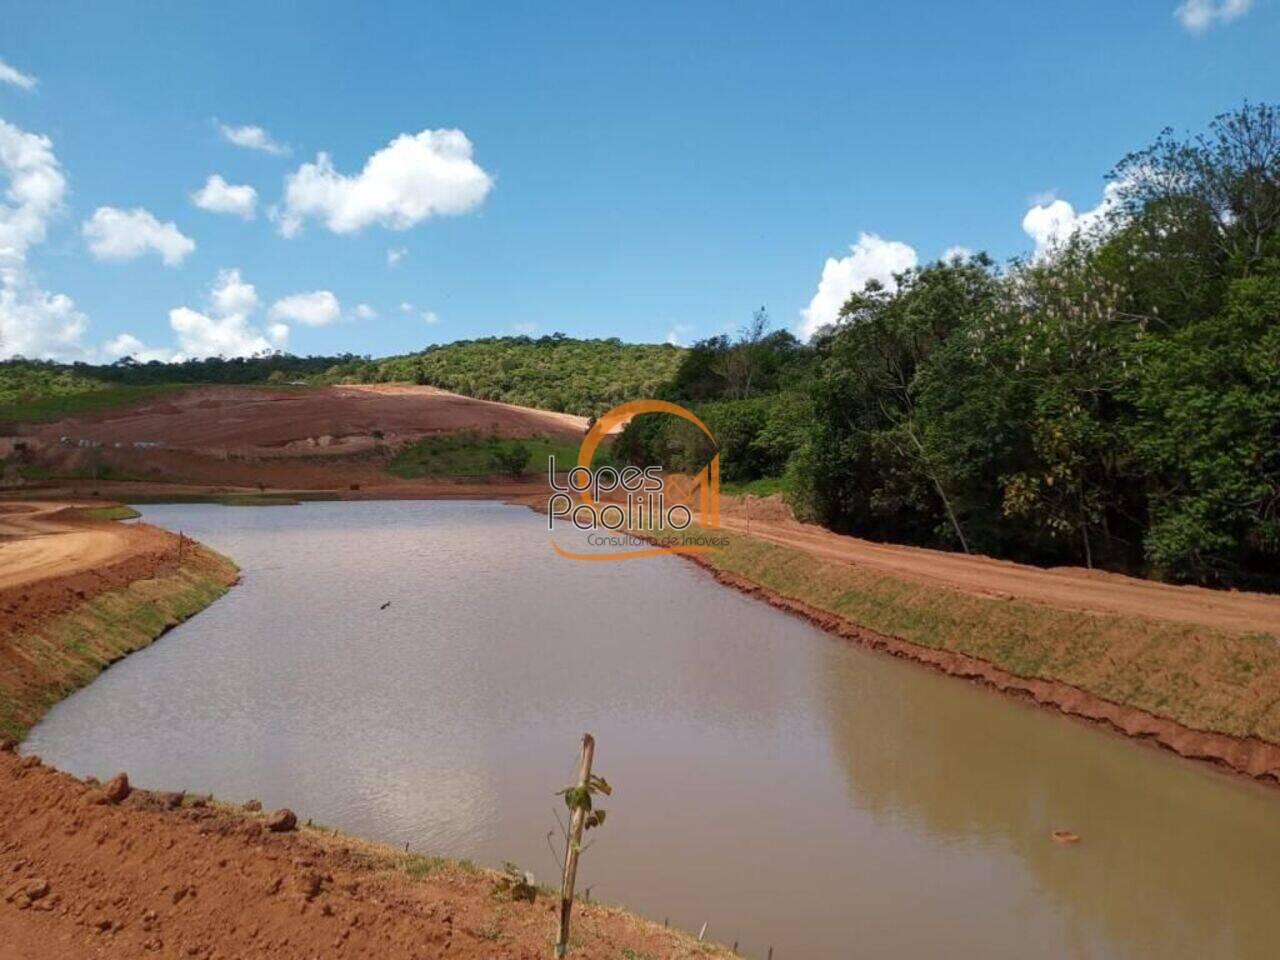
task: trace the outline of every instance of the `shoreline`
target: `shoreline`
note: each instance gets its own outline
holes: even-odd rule
[[[719,567],[710,556],[698,554],[679,554],[712,574],[720,583],[802,617],[832,635],[982,685],[997,692],[1101,726],[1130,739],[1151,743],[1187,759],[1210,764],[1269,786],[1280,786],[1280,745],[1261,737],[1199,728],[1136,705],[1118,702],[1057,677],[1026,676],[980,656],[924,644],[841,615],[836,611],[779,590],[758,578]],[[271,491],[266,498],[278,502],[319,500],[486,499],[538,509],[545,500],[545,485],[534,480],[487,483],[444,481],[352,490]],[[134,502],[228,502],[228,497],[250,496],[247,490],[172,485],[167,491],[150,491],[151,495],[131,496],[124,490],[110,491]],[[731,534],[775,549],[803,553],[812,563],[831,563],[800,548],[781,546],[734,529]]]
[[[503,956],[544,956],[554,940],[559,892],[543,888],[511,895],[509,875],[461,861],[396,850],[385,844],[307,823],[276,833],[260,807],[221,804],[211,798],[125,787],[125,797],[108,800],[108,791],[18,751],[31,727],[57,702],[95,679],[115,662],[151,644],[225,595],[240,578],[235,563],[196,541],[147,524],[122,525],[83,513],[101,504],[65,504],[51,511],[62,530],[7,532],[12,539],[112,533],[134,544],[100,568],[45,576],[0,589],[0,821],[6,825],[0,836],[0,939],[37,957],[55,943],[69,956],[107,948],[115,955],[143,958],[176,943],[187,956],[209,957],[233,944],[247,955],[306,958],[337,951],[407,960],[428,943],[462,960],[488,960],[501,943]],[[617,907],[579,897],[574,908],[573,955],[588,960],[613,960],[618,954],[686,959],[732,957],[729,950]],[[45,669],[18,677],[9,667],[17,662],[42,663]]]
[[[0,590],[0,739],[22,740],[50,707],[90,682],[114,662],[155,642],[172,628],[211,605],[236,583],[240,575],[235,563],[199,543],[148,524],[122,524],[85,513],[94,505],[70,504],[42,513],[43,528],[25,529],[17,523],[29,516],[13,512],[1,516],[0,531],[27,550],[23,562],[39,556],[35,576],[23,576],[20,569]]]
[[[745,577],[719,570],[695,553],[679,555],[709,572],[718,582],[795,615],[842,639],[935,669],[950,676],[975,682],[1006,696],[1036,704],[1103,727],[1132,740],[1149,742],[1186,759],[1205,762],[1273,788],[1280,788],[1280,746],[1253,737],[1245,738],[1197,730],[1133,707],[1117,704],[1062,682],[1020,677],[978,658],[930,648],[865,628],[797,599],[790,598]]]
[[[1145,742],[1189,760],[1205,763],[1273,789],[1280,788],[1280,746],[1256,736],[1236,736],[1227,733],[1196,729],[1176,720],[1130,705],[1117,703],[1061,680],[1022,676],[979,657],[929,646],[873,629],[799,598],[793,597],[755,579],[720,567],[705,553],[674,554],[708,572],[717,582],[807,621],[835,637],[981,685],[997,693],[1061,713],[1138,742]]]

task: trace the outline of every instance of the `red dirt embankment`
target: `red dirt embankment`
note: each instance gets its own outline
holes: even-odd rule
[[[177,538],[166,531],[144,524],[126,524],[88,519],[78,513],[83,509],[102,507],[100,502],[53,501],[0,503],[0,638],[19,628],[29,628],[46,617],[66,612],[95,594],[157,575],[158,571],[174,563]]]
[[[1280,596],[1242,591],[1225,591],[1147,580],[1103,571],[1069,567],[1042,568],[989,557],[869,541],[795,521],[779,498],[764,499],[722,498],[722,527],[764,540],[804,551],[811,555],[900,578],[993,599],[1023,599],[1059,609],[1167,620],[1235,631],[1280,634]]]
[[[323,831],[271,832],[269,817],[136,790],[114,805],[103,791],[39,764],[38,759],[0,751],[0,959],[17,960],[172,957],[205,960],[245,957],[308,960],[321,956],[402,960],[437,956],[467,960],[549,957],[557,920],[556,904],[547,896],[528,904],[500,892],[493,873],[411,856]],[[615,960],[623,956],[679,958],[727,956],[724,952],[612,908],[579,903],[575,909],[571,956],[585,960]]]

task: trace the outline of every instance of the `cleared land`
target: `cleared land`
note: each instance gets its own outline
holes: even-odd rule
[[[138,450],[159,447],[216,454],[241,452],[263,456],[342,455],[424,436],[450,434],[465,430],[505,437],[549,436],[563,439],[580,438],[587,428],[587,418],[471,398],[425,386],[401,385],[356,385],[312,388],[208,387],[189,389],[145,402],[30,427],[24,433],[45,443],[86,440],[109,445],[120,443]]]

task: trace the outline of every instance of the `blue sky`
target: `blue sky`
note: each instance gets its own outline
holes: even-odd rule
[[[0,50],[0,324],[0,352],[108,360],[124,349],[156,356],[283,346],[295,353],[393,353],[465,337],[521,332],[687,341],[737,326],[763,303],[779,326],[805,331],[867,277],[962,246],[1004,259],[1034,248],[1023,218],[1044,240],[1102,201],[1105,172],[1168,125],[1185,131],[1242,102],[1280,100],[1280,0],[1138,0],[1113,2],[532,4],[70,3],[5,3]],[[223,131],[254,125],[285,149],[273,153],[229,143]],[[206,190],[203,210],[192,197],[215,174],[242,190]]]

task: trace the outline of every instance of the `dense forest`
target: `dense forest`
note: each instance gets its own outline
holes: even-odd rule
[[[804,346],[785,333],[770,333],[761,313],[736,336],[696,343],[661,396],[694,404],[720,441],[724,479],[739,482],[780,476],[796,511],[835,529],[874,538],[972,551],[1036,562],[1100,566],[1210,584],[1280,588],[1280,113],[1272,106],[1248,105],[1216,119],[1202,135],[1182,139],[1167,130],[1149,147],[1124,158],[1109,175],[1109,203],[1095,225],[1045,254],[999,267],[984,255],[927,264],[851,296],[837,321]],[[618,442],[621,455],[689,469],[707,457],[696,434],[669,418],[638,418]]]

